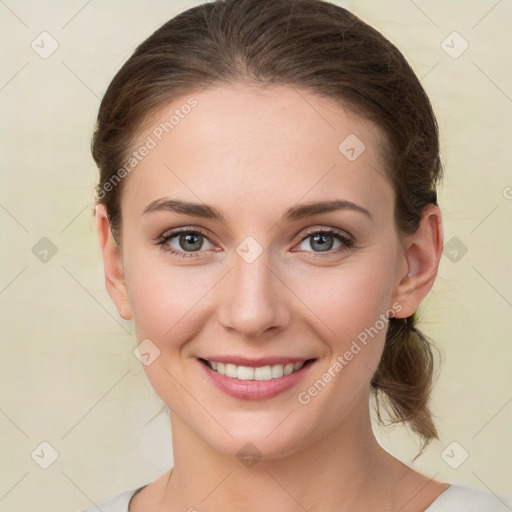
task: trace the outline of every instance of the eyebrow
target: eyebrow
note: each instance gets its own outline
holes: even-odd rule
[[[281,223],[299,220],[308,217],[340,210],[349,210],[359,212],[365,215],[373,222],[373,216],[368,210],[352,202],[344,200],[330,200],[328,201],[318,201],[291,207],[286,210],[280,220]],[[175,199],[161,198],[150,203],[143,211],[143,215],[160,211],[167,211],[210,219],[226,224],[226,220],[222,213],[214,207],[204,204],[191,202]]]

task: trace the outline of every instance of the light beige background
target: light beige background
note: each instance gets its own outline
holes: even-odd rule
[[[119,317],[104,288],[102,264],[90,209],[97,172],[88,149],[99,101],[112,77],[138,44],[170,17],[199,2],[173,1],[63,1],[57,2],[0,0],[1,66],[0,91],[2,141],[0,207],[2,260],[0,278],[1,321],[2,325],[0,419],[2,438],[0,511],[71,511],[109,497],[122,490],[152,481],[172,465],[169,420],[164,413],[149,421],[163,406],[148,384],[141,365],[131,352],[135,346],[132,325]],[[447,243],[456,236],[441,263],[439,277],[423,308],[423,327],[445,354],[442,370],[432,398],[441,437],[413,465],[421,471],[443,481],[459,483],[512,496],[512,433],[511,336],[512,332],[511,239],[512,181],[510,162],[512,83],[509,51],[512,8],[510,1],[484,0],[395,0],[379,1],[360,0],[341,2],[389,37],[408,57],[432,100],[440,122],[446,177],[440,195]],[[380,441],[393,453],[408,464],[418,448],[414,437],[401,427],[388,432],[376,428]],[[454,30],[470,45],[462,55],[454,60],[441,45]],[[58,42],[58,49],[45,59],[30,47],[45,30]],[[45,236],[58,248],[55,255],[40,253],[32,248]],[[39,443],[47,441],[59,454],[48,470],[37,464],[50,461],[51,449]],[[452,35],[445,44],[460,50],[463,41]],[[470,455],[456,470],[449,466],[461,461],[465,451]]]

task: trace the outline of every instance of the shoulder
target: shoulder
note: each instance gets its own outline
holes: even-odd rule
[[[139,491],[145,487],[145,486],[135,488],[126,490],[121,492],[110,499],[81,510],[76,512],[97,512],[99,509],[103,512],[128,512],[128,508],[131,498]]]
[[[455,484],[451,484],[424,512],[510,512],[512,509],[512,499],[494,494],[490,492],[484,491],[461,485]]]

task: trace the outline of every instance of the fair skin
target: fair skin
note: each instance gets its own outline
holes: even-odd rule
[[[400,239],[393,220],[394,196],[378,148],[383,136],[374,125],[327,100],[294,88],[275,85],[264,90],[241,85],[213,87],[181,98],[159,110],[138,139],[142,141],[192,95],[199,103],[125,178],[122,199],[122,242],[119,248],[112,238],[104,206],[97,205],[96,221],[104,262],[106,287],[122,318],[133,320],[138,343],[148,338],[161,352],[144,370],[156,392],[171,410],[174,469],[168,485],[169,472],[134,496],[129,511],[282,511],[387,511],[416,512],[425,510],[447,486],[412,470],[384,451],[373,436],[369,412],[369,384],[383,350],[386,329],[381,329],[338,373],[331,368],[355,339],[392,308],[397,318],[412,315],[434,283],[442,248],[441,212],[434,204],[426,207],[417,233]],[[271,398],[251,399],[233,396],[213,385],[202,359],[227,355],[254,359],[268,355],[313,360],[295,385]],[[164,198],[207,204],[223,214],[225,221],[161,209],[143,214],[149,203]],[[359,206],[281,221],[286,209],[315,202],[341,199]],[[350,134],[355,134],[367,149],[352,162],[337,147]],[[248,235],[258,243],[262,253],[250,263],[236,250]],[[332,378],[324,388],[304,404],[297,399],[330,369]],[[183,240],[179,235],[158,246],[161,237],[182,226],[205,234]],[[251,442],[262,456],[253,464],[244,464],[238,452]],[[324,233],[330,250],[323,252],[309,231]],[[354,241],[349,246],[325,230],[331,228]],[[193,257],[183,258],[164,250],[164,246]]]

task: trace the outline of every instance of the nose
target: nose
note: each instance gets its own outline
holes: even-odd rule
[[[267,251],[263,251],[257,259],[251,262],[245,260],[237,254],[234,255],[233,267],[226,277],[222,285],[221,303],[218,310],[219,319],[225,329],[241,337],[253,339],[262,339],[271,332],[281,330],[289,324],[291,317],[291,310],[289,306],[291,292],[279,276],[278,269],[273,266]]]

